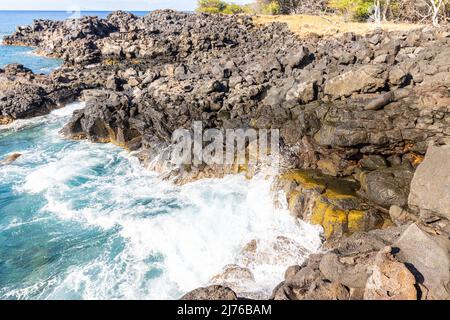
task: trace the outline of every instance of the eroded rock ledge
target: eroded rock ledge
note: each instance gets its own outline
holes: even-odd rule
[[[256,26],[250,17],[176,13],[172,11],[155,11],[142,18],[118,11],[103,19],[85,17],[78,21],[59,22],[39,20],[4,38],[5,44],[36,46],[39,53],[64,59],[64,65],[49,75],[37,75],[20,65],[11,65],[0,71],[0,125],[19,119],[43,115],[63,104],[81,98],[87,103],[85,109],[76,112],[62,131],[67,137],[98,142],[112,142],[133,151],[139,150],[142,161],[149,163],[170,143],[172,131],[181,128],[191,128],[193,121],[202,121],[204,128],[233,128],[280,129],[284,173],[274,182],[274,191],[284,190],[289,208],[295,216],[324,227],[325,246],[330,252],[313,256],[302,266],[291,267],[286,274],[286,281],[273,291],[273,299],[411,299],[448,298],[448,212],[450,121],[450,34],[448,29],[423,28],[419,30],[391,33],[378,31],[366,36],[347,34],[340,38],[317,38],[300,39],[283,24]],[[188,167],[175,170],[158,161],[155,168],[181,183],[201,178],[240,172],[254,173],[246,167]],[[433,253],[442,268],[429,264],[425,252]]]

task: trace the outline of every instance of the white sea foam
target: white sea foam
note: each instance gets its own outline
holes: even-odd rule
[[[237,292],[251,296],[267,298],[271,291],[283,278],[284,272],[289,265],[302,263],[308,254],[320,249],[319,229],[295,219],[284,209],[274,209],[270,187],[271,181],[259,176],[250,181],[241,176],[229,176],[222,179],[205,180],[178,187],[159,179],[156,174],[143,169],[137,159],[124,152],[118,152],[116,146],[85,143],[74,143],[57,151],[45,146],[38,147],[33,154],[39,164],[26,170],[22,184],[16,187],[17,192],[44,195],[47,205],[42,209],[63,221],[78,222],[81,228],[98,228],[106,232],[117,230],[116,236],[107,243],[98,257],[83,264],[74,265],[49,283],[37,284],[31,288],[19,288],[9,294],[22,298],[39,291],[39,298],[116,299],[176,299],[186,292],[200,286],[217,282],[213,277],[221,274],[226,265],[233,264],[250,269],[255,281],[246,282],[241,278],[230,284]],[[65,118],[82,105],[74,105],[54,111],[42,121]],[[57,128],[46,138],[58,140]],[[256,249],[242,251],[250,243],[257,244]],[[117,241],[123,243],[123,247],[117,248]]]
[[[47,115],[43,116],[36,117],[28,119],[20,119],[6,125],[0,126],[0,134],[5,133],[12,133],[37,126],[46,123],[58,121],[62,118],[70,116],[74,111],[79,109],[83,109],[85,105],[84,102],[76,102],[66,105],[65,107],[54,110]]]
[[[50,114],[51,117],[57,117],[55,118],[70,116],[72,115],[74,111],[81,109],[82,109],[85,107],[85,103],[83,102],[76,102],[74,103],[68,104],[68,105],[62,108],[53,110]]]
[[[53,156],[52,158],[48,157],[50,162],[37,168],[27,175],[25,182],[22,188],[32,193],[38,193],[48,189],[57,187],[59,192],[70,191],[70,187],[65,184],[75,177],[82,177],[89,174],[90,167],[103,164],[100,158],[91,157],[91,153],[87,150],[77,150],[74,152],[62,152]],[[82,161],[84,165],[77,165]]]
[[[152,174],[144,174],[139,164],[132,165],[129,172],[119,170],[118,175],[93,181],[86,188],[94,191],[88,196],[96,200],[81,209],[73,209],[74,201],[63,195],[69,191],[66,183],[71,175],[89,174],[88,168],[96,163],[94,158],[80,165],[75,163],[72,156],[66,156],[54,166],[45,167],[30,175],[25,186],[34,192],[46,190],[48,204],[45,209],[52,212],[62,219],[71,219],[90,226],[96,226],[106,229],[120,226],[120,236],[127,242],[124,250],[112,260],[103,257],[84,266],[74,268],[53,293],[54,297],[71,288],[82,288],[82,298],[88,299],[101,298],[177,298],[181,294],[199,286],[209,284],[212,277],[221,273],[224,266],[240,262],[242,249],[252,240],[258,240],[259,250],[256,257],[246,265],[252,272],[256,281],[252,284],[243,286],[242,292],[257,292],[259,296],[267,297],[276,284],[282,281],[283,273],[288,266],[301,263],[308,253],[318,250],[320,242],[318,229],[297,221],[284,211],[274,210],[270,193],[270,182],[260,178],[250,181],[241,176],[228,177],[221,180],[205,180],[177,188],[160,180]],[[292,240],[287,245],[295,254],[286,254],[288,250],[278,250],[272,245],[280,235]],[[145,198],[155,199],[153,206],[135,204]],[[158,268],[162,273],[157,277],[148,279],[146,274]],[[171,210],[166,207],[172,201],[180,206]],[[110,197],[106,204],[102,197]],[[160,255],[162,260],[153,261]]]

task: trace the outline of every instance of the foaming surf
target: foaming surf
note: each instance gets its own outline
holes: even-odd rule
[[[75,102],[68,105],[62,108],[56,109],[50,112],[48,115],[35,117],[33,118],[16,120],[6,125],[0,126],[0,136],[8,134],[13,134],[18,131],[25,129],[30,129],[36,126],[41,125],[45,123],[52,123],[61,122],[61,118],[67,118],[71,116],[75,110],[84,109],[84,102]]]
[[[320,248],[320,230],[290,216],[285,208],[275,210],[270,189],[271,181],[259,175],[250,181],[239,175],[199,181],[179,187],[160,179],[157,174],[144,170],[137,159],[116,146],[64,140],[57,134],[74,110],[82,108],[81,103],[70,105],[38,119],[16,121],[1,132],[0,157],[13,150],[25,154],[10,166],[0,167],[0,238],[13,243],[14,251],[0,248],[0,252],[11,264],[0,275],[0,299],[176,299],[185,293],[200,286],[216,283],[227,284],[240,294],[249,297],[268,298],[272,289],[283,280],[283,274],[288,266],[302,263],[307,256]]]

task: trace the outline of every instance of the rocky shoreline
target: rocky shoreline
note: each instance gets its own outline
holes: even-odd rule
[[[177,13],[172,11],[155,11],[142,18],[123,12],[116,12],[103,19],[85,17],[77,21],[60,22],[39,20],[4,38],[4,44],[34,46],[40,54],[62,58],[64,65],[47,76],[38,75],[19,65],[10,65],[0,70],[0,126],[15,120],[43,115],[71,101],[83,98],[87,107],[76,112],[61,132],[69,138],[114,143],[138,154],[144,163],[178,183],[242,172],[252,177],[254,169],[244,166],[171,168],[157,157],[170,145],[172,132],[181,128],[191,129],[193,121],[202,121],[204,128],[280,129],[283,171],[273,184],[273,192],[284,191],[286,204],[295,217],[324,227],[324,253],[310,256],[302,266],[292,266],[286,272],[285,281],[274,289],[272,299],[450,299],[450,147],[450,28],[425,28],[404,32],[387,33],[380,30],[365,36],[346,34],[338,38],[313,36],[301,40],[283,24],[255,25],[251,17]],[[195,290],[184,298],[238,298],[223,282],[213,287]],[[238,267],[238,273],[246,276],[245,268]]]

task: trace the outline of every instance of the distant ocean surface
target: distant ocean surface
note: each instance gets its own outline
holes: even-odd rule
[[[0,127],[0,160],[16,152],[23,155],[10,165],[0,165],[0,299],[176,299],[190,290],[208,284],[212,277],[222,272],[224,266],[231,264],[248,265],[256,281],[242,284],[242,290],[269,297],[272,289],[283,280],[283,274],[288,266],[302,263],[305,257],[304,250],[315,253],[321,245],[318,228],[298,221],[283,209],[275,209],[270,191],[271,182],[261,176],[250,181],[241,176],[230,176],[223,179],[203,180],[180,187],[160,179],[157,174],[144,169],[137,159],[115,145],[66,140],[58,133],[69,120],[74,110],[84,108],[84,103],[76,102],[42,117],[17,121]],[[59,65],[60,61],[41,58],[31,54],[32,49],[0,46],[0,66],[10,62],[22,63],[37,72],[48,72]],[[0,12],[0,33],[8,34],[14,31],[17,25],[27,25],[37,18],[63,19],[71,16],[64,12]],[[255,260],[251,260],[242,249],[250,242],[258,243]],[[108,12],[83,12],[84,15],[106,16]],[[249,252],[250,258],[256,253]]]
[[[40,19],[63,20],[71,18],[76,18],[82,16],[97,16],[104,19],[110,12],[108,11],[88,11],[80,12],[52,11],[0,11],[0,69],[1,68],[10,63],[20,63],[31,69],[36,73],[48,73],[62,63],[59,59],[51,59],[37,56],[33,54],[33,49],[31,48],[16,46],[7,46],[1,45],[1,42],[4,36],[12,33],[16,30],[17,26],[24,26],[32,24],[34,19]],[[138,11],[140,12],[133,12],[135,15],[142,16],[147,14],[148,12]]]

